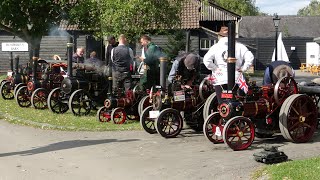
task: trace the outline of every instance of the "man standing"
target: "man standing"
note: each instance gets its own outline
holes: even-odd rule
[[[151,39],[150,37],[146,35],[142,35],[140,39],[140,42],[142,46],[146,48],[145,54],[145,58],[141,57],[137,57],[145,64],[144,67],[145,70],[144,73],[140,80],[140,85],[141,85],[147,89],[152,89],[150,88],[154,85],[159,85],[160,83],[160,72],[159,63],[160,65],[159,59],[162,54],[160,48],[153,43],[152,44]]]
[[[221,93],[223,89],[227,89],[227,73],[228,39],[228,27],[221,27],[220,31],[218,34],[218,39],[219,39],[218,43],[214,44],[205,55],[203,61],[204,65],[215,74],[218,72],[224,75],[220,76],[216,76],[215,90],[217,95],[218,103],[220,104],[222,100],[221,97]],[[237,81],[238,77],[239,77],[240,73],[246,71],[252,64],[254,57],[252,53],[248,50],[246,46],[236,41],[235,50],[236,66],[235,80]]]
[[[93,50],[90,54],[90,58],[85,61],[85,63],[88,63],[94,65],[98,67],[102,66],[102,61],[96,57],[96,52],[94,51]]]
[[[76,53],[74,53],[72,57],[72,61],[76,63],[84,63],[84,49],[83,47],[79,47],[78,49],[77,47]]]
[[[132,49],[126,46],[127,41],[125,35],[121,34],[119,37],[119,44],[117,47],[113,48],[111,52],[112,68],[112,77],[113,81],[112,83],[113,91],[116,92],[118,91],[118,88],[124,88],[128,89],[131,85],[130,80],[131,82],[130,65],[133,60],[133,53]],[[127,80],[127,87],[123,86],[126,80]]]
[[[106,51],[106,60],[105,58],[106,63],[104,64],[109,65],[111,61],[111,53],[112,49],[118,46],[118,43],[116,41],[114,36],[109,36],[108,39],[107,38],[109,44],[108,45]]]

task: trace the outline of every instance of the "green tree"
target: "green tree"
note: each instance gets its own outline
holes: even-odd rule
[[[259,12],[259,8],[255,6],[255,0],[214,0],[215,3],[220,6],[230,11],[240,15],[243,16],[249,16],[264,15],[263,13]]]
[[[85,20],[91,19],[84,11],[76,13],[79,7],[86,7],[82,4],[84,4],[91,1],[87,0],[81,0],[80,3],[72,3],[72,1],[66,0],[1,0],[0,5],[0,28],[14,35],[19,37],[23,40],[28,43],[31,48],[30,54],[35,53],[35,56],[39,56],[40,45],[42,37],[45,35],[47,35],[51,28],[59,26],[61,21],[67,19],[73,15],[83,13],[81,17],[86,16]],[[85,21],[81,22],[85,23]]]
[[[164,29],[171,29],[177,27],[180,23],[180,14],[183,0],[132,0],[128,1],[120,0],[99,0],[99,7],[101,23],[101,29],[102,35],[107,36],[111,34],[116,35],[122,34],[126,34],[129,38],[128,39],[138,36],[148,31],[152,31],[154,33]]]
[[[320,15],[320,1],[316,0],[312,0],[309,5],[303,8],[299,9],[297,15],[302,16],[316,16]]]

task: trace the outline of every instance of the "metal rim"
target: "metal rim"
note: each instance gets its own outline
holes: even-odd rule
[[[223,134],[223,139],[226,145],[227,145],[232,149],[236,151],[239,150],[243,150],[248,148],[252,143],[254,139],[255,135],[255,129],[254,125],[250,119],[242,116],[236,116],[227,121],[227,122],[224,127]]]
[[[216,94],[215,92],[213,93],[209,96],[205,102],[205,104],[203,110],[203,118],[204,120],[208,118],[209,115],[217,111],[218,103],[217,96],[216,98]]]
[[[47,101],[48,108],[53,112],[58,114],[62,114],[68,111],[69,107],[68,108],[68,104],[63,102],[61,92],[62,94],[61,87],[60,89],[59,87],[54,89],[49,93]]]
[[[46,109],[47,107],[47,99],[48,95],[47,90],[46,90],[43,88],[39,88],[37,89],[32,93],[31,98],[31,102],[32,106],[36,109]]]
[[[281,133],[283,137],[290,141],[300,143],[309,141],[312,137],[317,127],[317,108],[314,102],[309,96],[301,94],[297,94],[291,96],[285,100],[280,110],[279,117],[279,126]]]
[[[183,126],[183,122],[182,118],[180,114],[177,110],[171,108],[167,108],[167,109],[162,110],[159,115],[155,122],[155,126],[157,131],[162,137],[169,138],[176,137],[181,131]]]
[[[96,116],[98,121],[101,122],[110,122],[111,120],[111,110],[110,110],[105,107],[101,107],[97,112],[97,116]]]
[[[205,136],[210,142],[215,143],[221,143],[223,142],[223,138],[222,134],[224,127],[224,121],[221,117],[219,113],[220,112],[215,112],[209,116],[208,117],[205,121],[203,127],[203,132]]]
[[[21,87],[17,90],[16,97],[15,96],[16,101],[20,107],[27,107],[31,106],[30,98],[28,94],[27,87],[28,86],[23,86]]]
[[[282,77],[282,78],[278,80],[275,86],[274,91],[274,98],[277,105],[281,105],[287,97],[288,97],[293,94],[297,94],[298,92],[297,84],[296,84],[295,80],[291,77]]]
[[[114,109],[113,109],[111,113],[111,118],[115,124],[121,124],[125,123],[126,119],[126,113],[124,109],[119,107]]]
[[[138,107],[138,113],[140,117],[141,115],[143,110],[150,105],[149,100],[149,96],[147,96],[149,95],[145,96],[142,98],[141,99],[139,102]]]
[[[19,88],[24,85],[26,84],[23,83],[17,83],[19,84],[15,85],[14,90],[14,96],[16,96],[16,93]]]
[[[78,90],[77,90],[71,94],[68,104],[70,109],[74,115],[79,116],[87,115],[90,113],[92,105],[92,102],[88,95],[84,90],[80,89]]]
[[[0,86],[1,95],[3,99],[8,100],[14,99],[14,94],[12,90],[11,82],[7,81],[5,82],[1,82],[1,88]]]
[[[155,119],[153,118],[149,118],[149,112],[154,108],[151,106],[149,106],[143,110],[140,117],[140,124],[143,128],[144,130],[150,134],[154,134],[158,132],[157,131],[155,127]]]
[[[205,79],[203,79],[199,86],[199,95],[202,101],[204,101],[211,95],[207,95],[210,93],[210,94],[214,91],[214,87],[210,82],[209,80]]]
[[[134,100],[138,100],[141,99],[142,96],[144,91],[145,90],[141,89],[141,86],[137,85],[135,85],[132,91],[133,93],[133,98]]]

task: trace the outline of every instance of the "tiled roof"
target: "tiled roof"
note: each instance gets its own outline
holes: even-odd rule
[[[312,37],[310,38],[320,37],[320,23],[318,23],[320,20],[320,16],[278,16],[281,18],[279,26],[279,32],[282,32],[283,37]],[[273,37],[275,36],[275,28],[273,22],[273,16],[243,16],[240,24],[239,33],[240,37],[252,38],[256,38],[256,37],[260,38]]]
[[[68,21],[64,20],[62,20],[58,29],[58,30],[62,30],[71,31],[79,30],[78,27],[78,25],[70,25],[69,26]]]

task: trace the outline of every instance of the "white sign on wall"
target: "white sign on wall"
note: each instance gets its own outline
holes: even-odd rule
[[[3,51],[13,52],[14,51],[28,51],[28,43],[24,42],[11,42],[7,43],[3,43],[1,44],[2,50]]]

